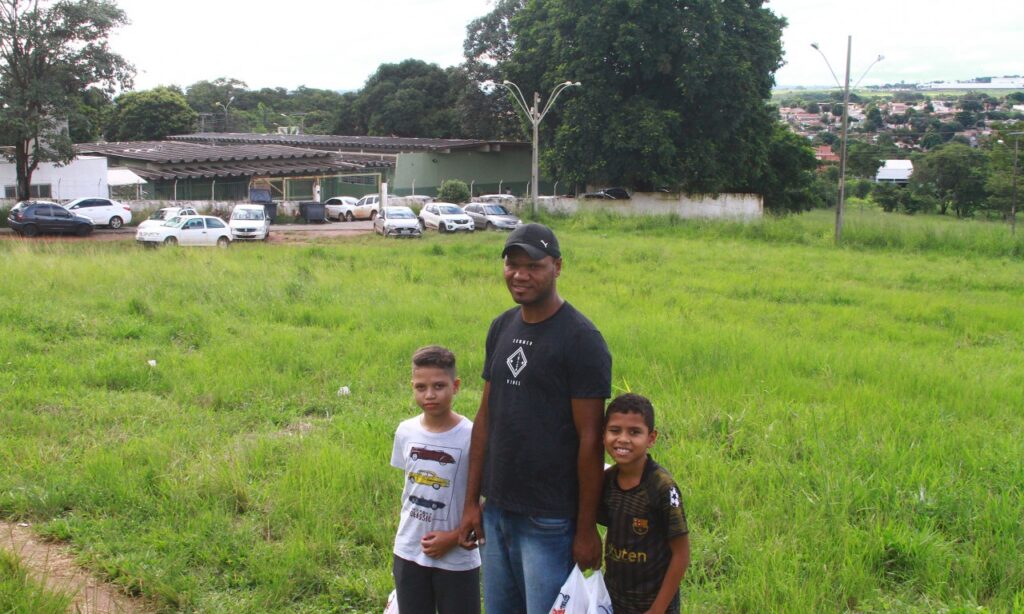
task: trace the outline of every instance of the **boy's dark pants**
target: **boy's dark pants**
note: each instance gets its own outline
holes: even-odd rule
[[[454,571],[425,567],[394,555],[393,571],[400,614],[480,614],[480,568],[465,571]]]

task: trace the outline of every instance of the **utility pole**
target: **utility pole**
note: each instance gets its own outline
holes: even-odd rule
[[[835,234],[835,242],[838,246],[841,242],[845,198],[845,178],[847,162],[848,129],[849,119],[850,76],[852,49],[852,36],[848,36],[848,42],[846,64],[845,85],[840,84],[827,58],[817,43],[810,44],[823,58],[834,78],[837,85],[843,89],[843,108],[841,134],[840,159],[840,173],[836,211]],[[879,55],[875,61],[870,64],[858,80],[854,87],[860,83],[874,65],[883,60],[885,56]]]

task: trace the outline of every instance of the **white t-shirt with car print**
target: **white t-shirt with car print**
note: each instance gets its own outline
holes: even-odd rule
[[[433,567],[454,571],[465,571],[481,566],[479,550],[469,550],[456,546],[438,560],[424,554],[419,540],[430,531],[451,531],[459,527],[464,506],[467,483],[472,422],[463,416],[457,425],[443,433],[429,432],[421,426],[421,416],[415,416],[399,424],[395,434],[391,465],[404,471],[401,515],[394,547],[394,555],[426,567]]]

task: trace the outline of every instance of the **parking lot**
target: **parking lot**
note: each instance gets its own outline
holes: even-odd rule
[[[301,242],[318,239],[357,236],[374,232],[371,221],[354,221],[352,222],[332,222],[316,224],[301,224],[271,225],[270,243],[279,243]],[[0,228],[0,240],[21,240],[29,242],[65,241],[69,242],[98,241],[134,241],[136,229],[132,227],[123,227],[116,230],[105,228],[97,228],[89,237],[80,237],[69,235],[45,235],[32,238],[21,238],[8,228]]]

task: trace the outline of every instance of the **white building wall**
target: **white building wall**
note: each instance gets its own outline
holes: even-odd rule
[[[542,198],[539,205],[551,211],[574,213],[580,209],[601,209],[629,215],[660,215],[674,214],[684,219],[757,219],[764,216],[762,195],[746,194],[692,195],[665,193],[637,193],[632,194],[630,200],[596,200],[565,198]]]
[[[107,172],[107,161],[106,157],[78,156],[65,166],[58,166],[52,163],[41,163],[32,176],[32,184],[37,186],[47,184],[51,185],[51,200],[70,200],[82,197],[108,197]],[[16,168],[14,163],[3,160],[0,164],[0,183],[5,189],[10,186],[16,186]]]

